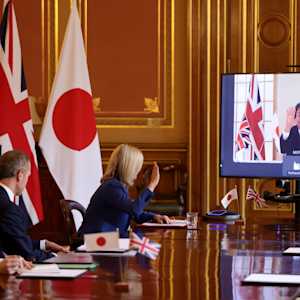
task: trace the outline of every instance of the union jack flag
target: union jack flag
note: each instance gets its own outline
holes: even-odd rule
[[[258,83],[255,74],[252,73],[249,87],[249,91],[247,99],[246,107],[242,123],[241,124],[236,139],[237,151],[246,148],[250,149],[251,153],[251,160],[265,160],[264,132],[263,117],[262,103],[260,95]]]
[[[261,197],[260,196],[256,191],[249,186],[248,189],[246,197],[246,200],[254,200],[257,205],[261,208],[266,207],[268,207],[267,203],[266,205],[266,200]]]
[[[238,151],[249,147],[250,144],[251,146],[250,133],[250,128],[248,122],[246,118],[244,118],[240,125],[236,140],[237,150]]]
[[[161,245],[152,241],[148,240],[150,239],[145,237],[140,238],[136,233],[132,232],[130,236],[130,247],[136,249],[138,252],[139,253],[144,255],[150,258],[151,259],[156,259],[159,253]]]
[[[30,113],[27,89],[23,68],[20,43],[14,8],[12,0],[5,0],[3,4],[3,14],[0,26],[0,41],[1,45],[0,50],[0,113],[1,117],[0,126],[0,142],[2,153],[14,149],[21,150],[27,154],[31,161],[31,172],[26,189],[18,201],[19,205],[26,209],[32,223],[35,224],[43,219],[43,213],[40,190],[38,167],[35,150],[35,144],[33,134],[33,127]]]

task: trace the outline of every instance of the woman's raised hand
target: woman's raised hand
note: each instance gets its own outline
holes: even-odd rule
[[[295,108],[293,107],[289,107],[286,112],[286,121],[285,128],[285,132],[289,133],[291,129],[295,124],[296,126],[295,117]]]
[[[160,178],[159,168],[156,162],[154,162],[151,175],[149,184],[148,185],[148,189],[153,192],[157,185],[158,185]]]

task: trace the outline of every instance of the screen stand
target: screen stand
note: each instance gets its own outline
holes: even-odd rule
[[[300,180],[296,180],[296,194],[294,194],[299,196],[298,199],[295,199],[295,222],[298,224],[300,224]]]

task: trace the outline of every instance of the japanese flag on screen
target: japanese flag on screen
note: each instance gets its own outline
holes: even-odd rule
[[[52,175],[63,194],[66,199],[71,199],[81,203],[86,208],[92,195],[99,185],[102,174],[102,167],[99,142],[92,102],[91,89],[80,22],[76,5],[76,1],[73,1],[71,12],[67,26],[61,52],[60,59],[51,92],[39,142],[41,148],[49,169]]]
[[[119,249],[119,232],[114,232],[99,233],[85,234],[84,237],[84,242],[87,251],[96,251],[115,250]]]
[[[272,130],[272,134],[275,145],[278,152],[279,153],[281,153],[280,142],[280,131],[278,118],[277,113],[274,113],[271,124]]]
[[[227,208],[229,205],[233,200],[237,200],[238,199],[238,195],[237,190],[235,187],[234,189],[230,190],[223,198],[221,201],[222,206],[223,204],[224,209],[228,209]]]

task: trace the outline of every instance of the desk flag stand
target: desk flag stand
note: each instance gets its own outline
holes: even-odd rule
[[[221,203],[224,208],[225,209],[218,209],[212,210],[206,213],[203,217],[204,220],[221,221],[232,221],[239,220],[241,216],[240,217],[239,209],[240,211],[239,205],[237,189],[237,185],[236,187],[231,190],[222,198]],[[237,200],[237,206],[238,212],[231,211],[227,209],[230,203],[235,200]]]

